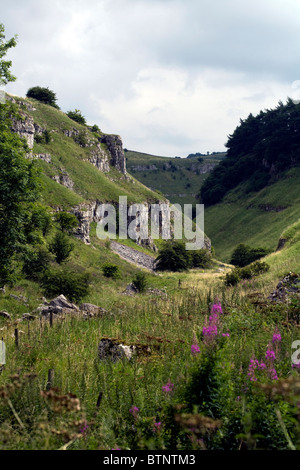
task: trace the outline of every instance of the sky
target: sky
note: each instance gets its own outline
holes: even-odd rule
[[[5,25],[6,39],[18,34],[18,45],[9,51],[7,59],[12,60],[12,71],[17,77],[17,81],[6,86],[6,92],[25,97],[28,88],[35,86],[48,87],[56,93],[58,106],[64,111],[79,109],[90,125],[97,124],[104,133],[120,135],[125,148],[156,155],[185,157],[189,154],[223,151],[228,137],[244,118],[261,110],[274,108],[280,100],[285,102],[287,98],[300,99],[300,0],[50,0],[0,0],[1,12],[0,22]]]

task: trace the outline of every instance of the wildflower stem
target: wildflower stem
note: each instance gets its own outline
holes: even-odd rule
[[[277,409],[275,409],[278,420],[283,432],[286,439],[291,450],[296,450],[296,449],[292,442],[285,425],[280,411],[278,407],[275,408]]]
[[[25,427],[16,411],[14,408],[12,403],[10,399],[8,397],[7,400],[8,404],[12,411],[14,415],[14,416],[22,429],[25,429]]]

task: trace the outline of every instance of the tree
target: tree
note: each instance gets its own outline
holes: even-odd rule
[[[69,236],[62,232],[57,232],[53,240],[50,244],[49,249],[55,256],[56,261],[59,265],[60,264],[68,259],[70,255],[74,248],[74,244],[71,242]]]
[[[70,235],[73,231],[74,228],[78,226],[78,221],[75,215],[67,212],[58,212],[54,217],[55,221],[59,226],[60,230],[69,234]]]
[[[76,109],[74,110],[76,111],[69,111],[67,112],[67,116],[71,119],[79,123],[80,124],[84,125],[86,124],[86,120],[84,116],[82,114],[80,110]]]
[[[34,162],[26,158],[29,149],[26,142],[15,133],[11,132],[11,118],[19,118],[15,105],[9,102],[0,105],[0,287],[14,280],[15,267],[14,263],[18,254],[23,250],[27,243],[28,223],[32,209],[32,203],[39,198],[39,185],[36,168]],[[5,84],[16,79],[10,72],[11,61],[2,60],[8,50],[16,45],[16,38],[4,42],[4,27],[1,23],[0,28],[0,80]]]
[[[230,262],[234,265],[239,267],[243,267],[267,255],[268,251],[263,248],[252,248],[248,246],[243,244],[239,244],[235,249],[232,254],[231,260]]]
[[[38,87],[40,86],[36,86],[28,90],[26,95],[28,98],[32,98],[37,100],[43,103],[59,109],[58,105],[56,104],[57,98],[56,99],[56,94],[47,87],[48,88]]]
[[[5,30],[4,25],[0,22],[0,83],[5,85],[10,82],[17,80],[15,76],[11,74],[10,69],[13,62],[2,59],[6,56],[8,50],[13,47],[17,46],[17,35],[6,42],[5,39]]]
[[[167,241],[159,252],[159,255],[156,260],[156,269],[161,271],[167,270],[176,272],[177,271],[187,271],[191,264],[191,257],[190,252],[186,250],[183,242],[179,241]]]

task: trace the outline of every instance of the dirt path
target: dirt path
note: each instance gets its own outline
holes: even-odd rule
[[[155,267],[155,259],[151,256],[139,251],[129,247],[121,244],[111,240],[111,247],[112,251],[116,253],[123,259],[141,268],[143,268],[153,272]]]

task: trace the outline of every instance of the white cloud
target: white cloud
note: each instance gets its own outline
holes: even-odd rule
[[[9,55],[13,62],[13,70],[19,81],[8,86],[7,91],[24,96],[28,88],[36,85],[47,86],[56,92],[59,104],[64,111],[79,108],[90,122],[97,123],[104,132],[121,134],[126,147],[151,153],[183,156],[195,151],[222,150],[228,134],[233,132],[240,119],[265,107],[273,107],[280,99],[284,101],[288,95],[299,94],[298,89],[292,89],[292,83],[300,78],[298,71],[298,45],[300,41],[300,3],[296,0],[254,0],[247,2],[234,0],[110,0],[11,0],[1,14],[8,38],[19,33],[19,44]]]

